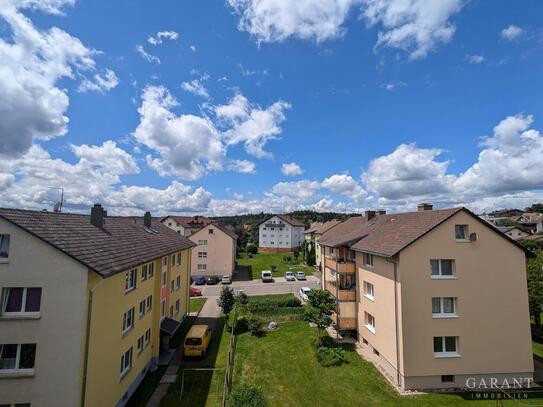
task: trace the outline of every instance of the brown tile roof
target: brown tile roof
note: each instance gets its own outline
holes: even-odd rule
[[[324,222],[314,222],[309,228],[304,231],[305,234],[309,233],[322,234],[338,224],[341,223],[339,220],[334,219],[329,221],[322,223]]]
[[[446,220],[457,213],[463,211],[525,251],[523,247],[514,240],[501,233],[492,226],[465,208],[464,207],[381,215],[376,216],[368,222],[364,216],[350,218],[324,233],[319,241],[320,245],[335,247],[347,245],[352,249],[376,254],[384,256],[393,256]]]
[[[215,227],[223,232],[233,239],[238,239],[238,235],[231,230],[231,228],[227,225],[225,225],[213,222],[213,226],[215,226]],[[193,236],[200,232],[203,228],[202,229],[192,234],[191,236]]]
[[[32,211],[25,210],[0,208],[0,217],[32,234],[105,277],[166,255],[195,246],[194,243],[157,221],[152,221],[151,231],[143,227],[143,218],[127,217],[105,217],[104,230],[96,227],[90,223],[90,215]]]
[[[170,215],[163,217],[160,221],[162,222],[169,217],[171,218],[185,228],[201,228],[208,225],[214,221],[206,217],[202,216],[182,216]]]
[[[306,226],[304,225],[305,224],[289,215],[273,215],[280,218],[287,223],[289,223],[291,226],[304,227]],[[266,220],[266,221],[270,219],[271,219],[271,217]]]

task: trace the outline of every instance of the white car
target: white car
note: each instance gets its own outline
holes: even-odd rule
[[[303,271],[300,271],[296,272],[296,278],[299,280],[306,280],[306,277],[304,272]]]
[[[286,281],[295,281],[296,279],[294,273],[291,271],[286,271],[284,275]]]
[[[269,270],[264,270],[261,272],[261,276],[262,282],[273,282],[273,276],[271,271]]]
[[[227,275],[224,276],[223,275],[221,280],[222,284],[230,284],[232,283],[231,276]]]
[[[308,287],[301,287],[299,291],[300,298],[307,303],[309,300],[308,296],[311,291],[312,290]]]

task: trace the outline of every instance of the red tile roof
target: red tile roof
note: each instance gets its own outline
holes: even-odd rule
[[[309,233],[322,234],[324,233],[333,227],[341,223],[339,220],[334,219],[329,221],[322,223],[324,222],[314,222],[309,228],[304,231],[305,234]]]
[[[30,233],[71,257],[90,269],[106,277],[169,254],[195,246],[187,237],[181,236],[158,221],[153,221],[149,230],[143,226],[143,218],[127,217],[106,217],[103,230],[91,224],[89,215],[21,210],[0,208],[0,217]]]
[[[203,216],[183,216],[169,215],[161,218],[160,222],[164,222],[165,219],[170,218],[185,228],[201,228],[210,224],[214,222],[210,219]]]
[[[305,227],[305,224],[289,215],[284,215],[278,214],[280,215],[274,215],[267,219],[263,222],[259,223],[261,224],[266,222],[274,216],[276,216],[292,226],[301,227]]]

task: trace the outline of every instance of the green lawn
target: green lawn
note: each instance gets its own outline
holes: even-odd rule
[[[198,314],[207,300],[207,298],[203,297],[195,297],[190,299],[190,305],[189,309],[190,313],[197,312]]]
[[[542,361],[543,359],[543,344],[533,341],[532,344],[533,350],[533,354],[540,358]]]
[[[272,276],[276,277],[283,276],[286,271],[304,271],[306,275],[312,275],[315,269],[304,264],[295,262],[290,264],[283,261],[285,255],[289,255],[292,256],[292,253],[260,253],[256,254],[251,258],[247,257],[247,254],[241,253],[240,257],[237,258],[238,265],[245,266],[251,266],[252,270],[252,278],[257,279],[261,278],[261,270],[272,270],[272,265],[276,265],[276,269]]]
[[[239,335],[236,352],[234,383],[253,383],[261,386],[270,406],[314,407],[319,406],[388,406],[392,407],[457,406],[470,405],[484,407],[496,407],[496,401],[467,401],[456,395],[432,394],[416,396],[399,396],[371,364],[365,361],[354,351],[347,351],[348,364],[337,367],[323,367],[317,362],[313,345],[317,332],[305,322],[296,321],[281,324],[278,331],[267,333],[265,337],[258,338],[246,333]],[[517,402],[504,402],[502,406],[518,406]],[[531,404],[541,404],[542,400],[532,400]],[[524,400],[522,406],[531,403]]]

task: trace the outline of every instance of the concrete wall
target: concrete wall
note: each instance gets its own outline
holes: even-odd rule
[[[0,218],[0,234],[11,234],[9,263],[0,264],[0,287],[42,287],[40,315],[38,319],[7,319],[0,316],[0,344],[19,343],[37,343],[34,374],[30,377],[8,378],[8,374],[0,373],[0,404],[21,403],[30,403],[34,407],[72,407],[80,404],[82,352],[84,340],[87,270],[79,263],[45,243],[4,220]]]
[[[215,276],[232,275],[235,267],[236,244],[236,240],[212,224],[189,236],[189,239],[199,246],[195,246],[192,250],[191,272],[192,276]],[[198,264],[205,264],[208,270],[198,270]],[[202,258],[198,257],[198,252],[203,252],[207,253],[207,258]],[[198,245],[200,240],[206,240],[208,245],[202,246]],[[213,230],[212,234],[209,233],[209,229]]]
[[[401,252],[399,260],[404,357],[401,369],[407,383],[415,383],[417,387],[434,387],[440,375],[454,375],[460,377],[467,375],[506,375],[531,374],[533,368],[524,252],[495,231],[464,212],[460,212]],[[433,352],[433,336],[459,336],[459,357],[436,358]],[[431,297],[457,297],[458,318],[432,318]],[[430,259],[455,259],[455,279],[439,280],[430,278]],[[470,233],[478,233],[476,242],[456,242],[454,231],[455,224],[467,224]]]

